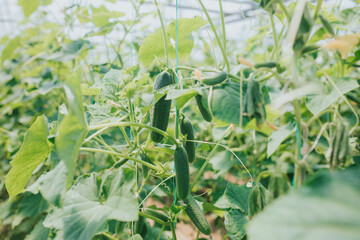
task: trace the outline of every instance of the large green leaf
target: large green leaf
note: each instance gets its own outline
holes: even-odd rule
[[[218,119],[224,122],[239,125],[240,115],[240,84],[237,82],[228,82],[218,87],[214,87],[211,100],[211,107],[213,115]],[[243,90],[243,96],[245,95],[244,88]]]
[[[320,94],[322,95],[314,95],[313,97],[309,97],[310,101],[306,104],[308,109],[315,115],[321,112],[337,101],[340,96],[341,96],[340,91],[343,95],[344,94],[354,89],[359,87],[358,83],[356,81],[352,80],[339,80],[335,82],[338,89],[336,89],[332,87],[330,91],[331,92]]]
[[[195,89],[175,89],[168,91],[166,98],[167,99],[171,100],[174,99],[176,100],[177,106],[179,109],[183,107],[186,103],[188,101],[193,97],[198,94],[198,91]]]
[[[93,7],[92,9],[93,17],[92,19],[95,26],[100,28],[101,27],[105,25],[109,24],[109,19],[112,18],[117,18],[121,17],[125,15],[126,14],[118,11],[110,11],[103,5],[101,5],[101,6],[97,8]]]
[[[271,235],[271,239],[284,240],[294,239],[301,240],[355,240],[359,239],[360,233],[360,177],[360,169],[347,170],[335,173],[323,172],[318,173],[308,184],[297,191],[291,193],[280,198],[265,208],[263,212],[255,216],[247,227],[248,236],[250,240],[257,240],[268,239]]]
[[[41,4],[41,0],[18,0],[18,5],[22,8],[25,18],[29,17],[32,13],[36,11]]]
[[[231,240],[242,240],[246,233],[245,228],[245,224],[249,223],[248,222],[248,218],[247,217],[241,210],[237,209],[231,209],[229,212],[225,213],[225,222],[224,220],[226,230]]]
[[[106,221],[113,219],[120,221],[136,221],[138,218],[138,206],[134,190],[135,176],[133,170],[119,168],[111,171],[102,182],[99,176],[94,173],[89,176],[81,177],[76,184],[66,193],[64,198],[63,209],[55,211],[49,215],[44,226],[63,229],[64,233],[64,239],[71,239],[86,240],[91,239],[93,235],[102,232],[106,230]]]
[[[203,18],[199,17],[192,18],[183,18],[178,20],[178,55],[180,59],[187,58],[190,54],[193,47],[194,41],[191,35],[191,33],[207,23]],[[139,59],[144,65],[148,65],[152,63],[155,58],[162,58],[165,56],[164,49],[163,34],[160,28],[154,33],[150,34],[146,37],[139,50]],[[176,57],[175,44],[176,36],[175,25],[175,21],[166,27],[166,38],[169,57]]]
[[[67,170],[64,164],[64,162],[60,162],[54,169],[40,176],[38,180],[32,185],[28,188],[26,190],[36,194],[40,191],[43,197],[48,201],[55,205],[58,205],[61,197],[64,192],[65,192],[66,182]]]
[[[272,131],[272,132],[269,137],[269,141],[267,147],[267,156],[269,157],[273,154],[283,141],[293,133],[295,129],[290,125],[292,124],[289,124],[282,127],[275,131]]]
[[[33,171],[48,157],[50,153],[50,148],[48,140],[47,142],[48,130],[47,121],[44,116],[39,116],[26,133],[24,139],[24,141],[20,149],[17,153],[14,158],[11,162],[12,168],[9,172],[6,178],[5,182],[7,190],[9,194],[10,198],[12,198],[23,191],[26,184],[32,175]]]
[[[55,140],[56,149],[61,160],[64,161],[66,166],[68,170],[68,184],[71,180],[75,169],[75,160],[78,154],[81,145],[86,135],[87,131],[87,126],[84,115],[81,96],[80,83],[80,79],[74,74],[69,77],[69,78],[64,84],[64,88],[68,101],[68,105],[69,111],[68,113],[61,122],[59,128],[59,133]]]
[[[33,230],[25,237],[25,240],[47,240],[50,232],[50,229],[44,227],[43,224],[43,222],[44,216],[35,226]]]
[[[7,59],[11,58],[16,49],[20,47],[21,46],[20,43],[21,39],[20,36],[18,36],[14,38],[9,40],[6,45],[2,50],[1,52],[1,56],[0,58],[2,64],[6,59]]]

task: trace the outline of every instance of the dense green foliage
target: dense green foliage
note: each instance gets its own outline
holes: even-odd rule
[[[87,240],[92,239],[174,239],[182,233],[189,239],[205,238],[210,235],[215,239],[241,240],[284,239],[324,240],[331,239],[353,240],[360,236],[360,151],[359,137],[360,91],[360,7],[358,1],[348,1],[345,9],[341,2],[333,5],[300,0],[284,5],[283,1],[269,0],[254,1],[262,15],[256,15],[253,35],[231,40],[226,38],[227,27],[219,0],[219,18],[208,16],[206,1],[196,0],[203,15],[175,20],[175,16],[161,16],[162,4],[153,12],[145,12],[145,1],[129,1],[134,15],[111,9],[118,2],[107,0],[96,6],[81,2],[66,7],[61,13],[61,21],[49,21],[47,7],[54,3],[50,0],[18,1],[25,18],[14,33],[0,39],[0,240],[21,239]],[[78,33],[77,25],[83,27],[86,33]]]

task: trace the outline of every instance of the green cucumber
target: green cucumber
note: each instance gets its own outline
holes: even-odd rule
[[[181,133],[185,136],[186,134],[186,140],[185,147],[188,157],[189,162],[192,163],[195,159],[196,155],[195,148],[195,142],[194,142],[190,140],[194,140],[194,132],[193,127],[190,120],[185,118],[183,118],[180,124],[180,129]]]
[[[199,94],[195,96],[195,99],[199,110],[202,116],[206,121],[211,122],[212,120],[212,116],[209,110],[208,111],[207,103],[206,105],[203,101],[203,96]]]
[[[113,165],[113,168],[118,168],[125,164],[129,159],[125,158],[124,158],[120,160]]]
[[[184,200],[185,205],[186,203],[186,207],[185,211],[191,220],[200,232],[201,232],[206,235],[210,235],[211,233],[211,228],[207,220],[206,219],[204,214],[190,193]]]
[[[164,96],[159,99],[151,110],[150,115],[151,122],[151,126],[155,127],[166,132],[167,128],[170,114],[171,100],[165,100],[166,96],[165,94]],[[160,89],[166,86],[170,85],[174,83],[172,75],[165,71],[163,72],[159,73],[154,82],[153,90],[155,91]],[[158,143],[163,139],[163,135],[153,131],[152,130],[150,135],[152,141]]]
[[[169,217],[165,214],[161,212],[154,209],[148,208],[143,212],[146,214],[150,215],[159,219],[166,223],[167,222],[169,221]]]
[[[349,134],[348,125],[346,124],[344,124],[343,131],[343,137],[341,141],[341,148],[339,152],[339,160],[343,162],[346,158],[347,153],[349,148]]]
[[[139,215],[139,217],[138,221],[135,222],[134,230],[136,234],[141,234],[141,231],[142,233],[144,226],[147,224],[145,223],[146,221],[145,217]]]
[[[220,72],[218,72],[212,76],[203,78],[202,77],[201,81],[203,84],[211,86],[219,84],[223,82],[227,79],[228,75],[226,72],[222,71]]]
[[[330,23],[324,16],[321,15],[319,16],[322,23],[327,32],[332,36],[336,35],[335,34],[335,33]]]
[[[189,168],[189,164],[188,157],[186,151],[182,146],[178,146],[175,150],[174,154],[175,172],[176,189],[177,197],[181,200],[185,199],[189,192],[190,187]]]
[[[278,64],[276,62],[272,61],[269,62],[259,63],[258,63],[253,66],[256,68],[273,68],[277,67]]]

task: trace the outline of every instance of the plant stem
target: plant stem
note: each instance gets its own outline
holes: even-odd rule
[[[225,62],[227,68],[227,72],[230,73],[230,65],[225,51],[222,45],[219,37],[217,33],[214,25],[209,15],[209,14],[201,0],[197,0],[198,2],[201,6],[206,16],[214,34],[217,42],[219,46]]]
[[[226,31],[225,26],[224,15],[223,11],[222,0],[219,0],[220,13],[221,17],[222,32],[223,34],[223,45],[225,53],[226,54],[227,54],[226,39]]]
[[[321,6],[323,2],[323,0],[317,0],[317,4],[314,15],[314,19],[316,20],[316,19],[319,14],[321,7]]]
[[[286,8],[286,7],[283,2],[284,1],[277,1],[277,2],[280,6],[281,10],[282,9],[289,20],[290,21],[291,16],[290,15]]]
[[[276,56],[276,61],[279,62],[279,53],[278,40],[276,32],[275,24],[273,15],[271,13],[270,15],[271,24],[272,28],[274,41],[274,48],[276,49],[274,49]]]
[[[158,133],[162,135],[167,138],[177,146],[179,144],[176,140],[175,138],[174,138],[166,132],[154,127],[147,125],[139,123],[129,122],[113,122],[115,123],[110,123],[94,125],[88,127],[88,130],[94,130],[106,127],[114,127],[131,126],[135,126],[143,128],[146,128],[150,130]]]
[[[151,219],[158,223],[162,225],[171,225],[171,222],[169,222],[167,223],[158,218],[153,216],[140,211],[139,214],[139,215],[144,217],[147,218]]]
[[[166,31],[165,27],[160,10],[158,5],[157,0],[154,0],[155,6],[156,4],[157,11],[161,25],[163,36],[164,51],[165,53],[166,65],[168,65],[168,55],[167,38]]]
[[[215,146],[212,150],[208,156],[206,160],[203,164],[201,168],[198,172],[195,178],[191,184],[190,189],[190,193],[193,188],[202,175],[207,165],[212,157],[215,153],[216,150],[220,143],[227,134],[228,132],[231,128],[231,126],[230,125],[224,133],[222,137],[217,141]]]
[[[80,151],[97,152],[102,153],[119,156],[125,158],[130,159],[128,160],[133,160],[133,161],[144,165],[156,171],[158,171],[158,168],[154,165],[144,161],[143,160],[128,156],[129,155],[119,153],[117,152],[110,151],[101,149],[90,148],[84,147],[80,147]]]
[[[174,224],[170,224],[171,232],[172,232],[173,240],[177,240],[176,235],[175,228]]]
[[[112,240],[116,240],[118,239],[114,237],[109,234],[109,233],[104,232],[102,233],[101,234]]]

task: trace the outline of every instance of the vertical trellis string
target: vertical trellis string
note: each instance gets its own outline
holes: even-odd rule
[[[132,9],[131,14],[131,26],[130,30],[131,32],[130,34],[131,38],[131,42],[130,57],[131,58],[130,61],[131,67],[133,64],[133,30],[132,32],[133,28],[134,21],[133,16],[134,18],[133,14],[134,16],[133,12],[134,14],[134,3],[135,2],[131,1],[132,8],[130,9]]]
[[[178,84],[179,81],[178,76],[178,68],[179,64],[178,53],[178,0],[176,0],[176,37],[175,41],[176,59],[176,70],[175,68],[176,75],[176,83]],[[176,135],[176,139],[178,139],[179,135],[179,113],[177,107],[177,103],[175,99],[175,103],[176,121],[176,129],[175,133]],[[173,181],[174,197],[174,204],[176,204],[177,198],[176,200],[175,181]],[[174,166],[173,173],[175,173],[175,164]],[[174,224],[174,230],[176,226],[176,225],[175,221]],[[173,238],[174,240],[174,235]]]

